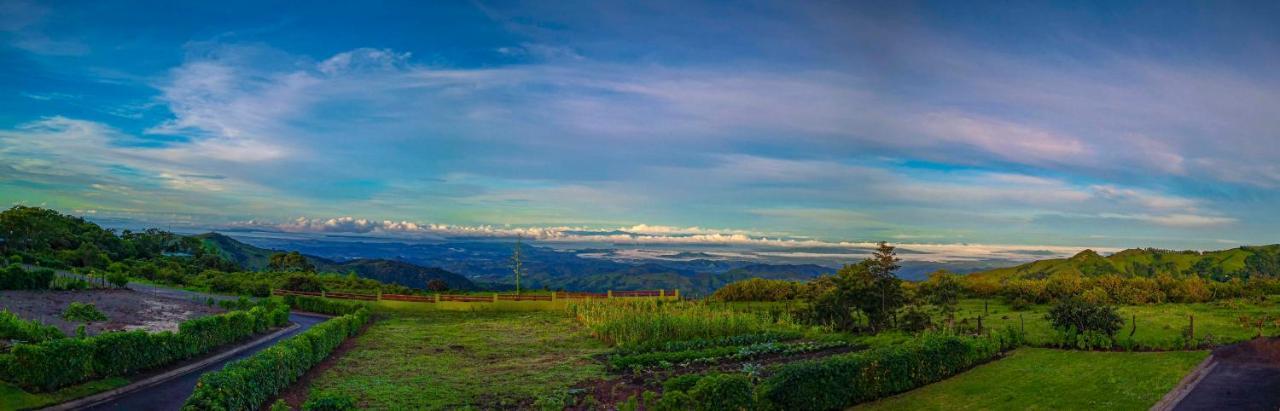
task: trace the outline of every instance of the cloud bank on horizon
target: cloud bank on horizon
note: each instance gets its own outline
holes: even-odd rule
[[[147,4],[64,4],[0,0],[0,203],[37,205],[140,221],[226,228],[247,220],[289,231],[476,234],[499,226],[551,241],[617,235],[632,241],[711,243],[790,241],[794,244],[855,244],[885,240],[945,246],[1004,243],[995,250],[1131,247],[1207,248],[1278,242],[1280,181],[1280,81],[1271,72],[1280,58],[1279,7],[1116,3],[1085,8],[1045,5],[990,6],[931,2],[878,6],[756,2],[730,5],[711,2],[509,2],[453,4],[331,5],[307,8],[268,2],[153,7]]]

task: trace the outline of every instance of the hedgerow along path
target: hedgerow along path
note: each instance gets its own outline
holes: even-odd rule
[[[221,369],[230,362],[246,358],[283,340],[295,336],[328,319],[324,316],[291,312],[289,317],[290,321],[299,325],[299,327],[284,334],[258,344],[249,349],[230,357],[193,371],[180,377],[149,387],[128,393],[104,403],[89,407],[88,410],[161,410],[168,411],[180,409],[195,387],[196,383],[204,373]]]

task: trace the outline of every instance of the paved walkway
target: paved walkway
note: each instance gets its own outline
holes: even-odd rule
[[[179,410],[193,391],[197,381],[204,373],[222,369],[227,363],[248,357],[285,339],[309,329],[313,326],[327,320],[327,317],[290,313],[290,320],[301,326],[290,332],[259,344],[250,349],[177,378],[118,397],[107,402],[86,409],[91,410],[123,410],[138,411],[161,410]]]
[[[1219,348],[1214,351],[1216,365],[1173,409],[1179,411],[1204,410],[1265,410],[1274,411],[1280,408],[1280,338],[1254,340]]]

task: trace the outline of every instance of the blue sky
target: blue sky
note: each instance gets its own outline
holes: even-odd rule
[[[525,233],[552,240],[587,232],[692,242],[792,241],[796,244],[875,241],[1003,246],[1222,248],[1279,241],[1276,207],[1280,198],[1280,64],[1280,12],[1274,4],[1097,2],[991,4],[886,2],[878,5],[782,2],[370,2],[300,5],[289,2],[0,2],[0,203],[50,206],[71,213],[161,224],[405,235]]]

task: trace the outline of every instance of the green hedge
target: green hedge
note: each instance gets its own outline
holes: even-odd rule
[[[20,319],[17,315],[6,310],[0,311],[0,339],[4,339],[17,340],[25,342],[41,342],[55,339],[64,338],[65,336],[58,328],[40,323],[36,321],[31,321]]]
[[[181,323],[178,332],[147,333],[143,331],[113,332],[81,339],[59,339],[36,344],[17,344],[9,354],[0,355],[0,377],[31,391],[49,391],[88,380],[112,376],[126,376],[203,354],[223,345],[241,340],[287,322],[288,314],[287,307],[273,302],[247,311],[235,311],[221,315],[198,318]]]
[[[741,373],[732,374],[710,373],[708,374],[689,374],[675,377],[664,382],[662,397],[656,403],[646,404],[646,409],[661,411],[689,410],[698,411],[733,411],[754,409],[753,389],[750,377]]]
[[[7,290],[31,290],[48,289],[51,282],[55,275],[54,271],[46,269],[25,270],[21,265],[15,264],[11,264],[0,271],[0,289]]]
[[[286,304],[298,310],[331,315],[344,315],[354,313],[361,309],[369,305],[365,303],[346,301],[341,301],[319,297],[291,295],[283,297]]]
[[[902,345],[786,365],[781,367],[758,387],[756,396],[763,409],[801,409],[818,410],[841,409],[864,402],[907,391],[945,378],[993,358],[1002,350],[998,340],[944,335],[929,335]]]
[[[366,308],[351,313],[330,319],[300,334],[261,351],[251,357],[230,363],[220,371],[206,373],[200,378],[195,390],[184,405],[183,410],[256,410],[303,375],[315,365],[322,361],[347,338],[355,335],[369,319],[370,311]]]

